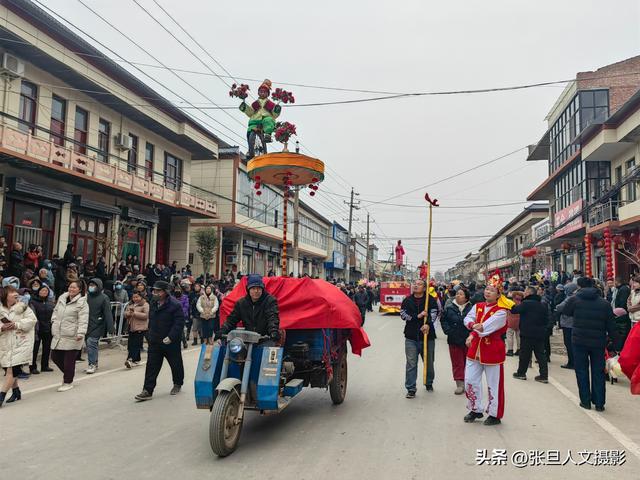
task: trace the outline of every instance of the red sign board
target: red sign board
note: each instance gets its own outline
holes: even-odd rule
[[[401,306],[403,299],[411,294],[411,288],[409,283],[405,282],[382,282],[380,290],[380,303],[386,306],[395,307],[399,308]]]
[[[30,219],[22,219],[21,224],[21,225],[26,226],[31,226],[33,225],[33,221]]]
[[[557,238],[579,229],[583,226],[582,216],[581,214],[583,206],[583,199],[578,200],[567,207],[559,211],[554,214],[554,227],[562,226],[552,235],[552,238]],[[567,223],[565,223],[573,217],[577,217]]]

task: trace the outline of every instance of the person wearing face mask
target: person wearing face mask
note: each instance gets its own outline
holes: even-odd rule
[[[184,318],[188,317],[190,309],[189,299],[188,294],[185,294],[180,286],[175,286],[173,291],[173,295],[178,301],[181,305],[183,312]],[[183,348],[187,348],[187,343],[183,328],[181,339]]]
[[[12,394],[6,403],[11,403],[21,399],[21,393],[18,383],[18,375],[21,371],[21,366],[29,363],[34,343],[34,330],[37,320],[32,310],[25,304],[19,301],[19,295],[17,289],[7,285],[0,293],[0,340],[0,366],[5,370],[5,378],[0,391],[0,408],[3,403],[10,388],[12,388]]]
[[[166,357],[171,369],[173,384],[170,394],[175,395],[179,393],[184,380],[184,370],[180,344],[182,337],[182,331],[184,327],[184,316],[181,303],[170,295],[171,289],[169,283],[165,281],[156,281],[152,290],[153,298],[150,306],[148,340],[149,344],[143,389],[141,393],[135,396],[135,400],[139,402],[151,400],[155,389],[158,376]]]
[[[203,291],[200,283],[195,283],[190,300],[191,309],[190,313],[191,313],[188,332],[191,331],[193,334],[193,340],[192,345],[194,346],[198,344],[198,336],[200,333],[201,343],[205,342],[201,333],[200,322],[200,313],[197,308],[197,303]],[[188,335],[187,340],[188,342]]]
[[[109,333],[114,334],[114,325],[109,298],[102,292],[103,286],[101,279],[96,278],[92,278],[88,285],[88,290],[87,301],[89,308],[89,312],[88,327],[86,335],[86,345],[89,365],[85,372],[88,374],[94,374],[98,367],[98,347],[99,339]]]
[[[41,368],[41,372],[51,372],[54,370],[49,366],[50,352],[52,339],[51,324],[51,319],[54,307],[54,303],[51,299],[49,286],[42,285],[32,298],[29,305],[34,312],[38,321],[36,327],[36,336],[33,351],[33,355],[30,370],[31,374],[36,374],[40,373],[37,369],[37,358],[40,348],[40,344],[42,344]]]

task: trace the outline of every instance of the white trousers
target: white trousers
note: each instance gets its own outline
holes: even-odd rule
[[[501,419],[504,413],[504,370],[502,364],[496,365],[485,365],[467,358],[465,369],[465,392],[468,400],[467,409],[477,413],[483,413],[483,391],[482,376],[484,371],[488,388],[488,399],[486,411],[489,415]]]
[[[506,334],[506,340],[507,350],[516,351],[520,350],[520,335],[519,330],[515,330],[508,327]]]

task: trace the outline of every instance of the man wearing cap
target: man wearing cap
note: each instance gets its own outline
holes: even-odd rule
[[[257,274],[249,274],[247,281],[247,295],[236,302],[232,311],[227,318],[225,322],[215,335],[216,340],[234,330],[241,320],[245,329],[270,337],[272,341],[277,341],[280,339],[279,328],[279,317],[278,306],[276,298],[266,292],[262,276]]]
[[[238,108],[249,117],[247,136],[249,148],[248,155],[248,159],[253,158],[254,154],[254,146],[250,139],[250,135],[258,126],[263,128],[265,144],[271,141],[270,137],[275,129],[276,122],[275,121],[281,111],[281,106],[273,102],[269,98],[272,83],[269,79],[265,79],[258,89],[258,99],[248,105],[244,100]]]
[[[170,284],[164,281],[156,281],[153,287],[150,306],[148,340],[149,344],[143,391],[134,398],[138,401],[151,400],[156,385],[156,381],[164,360],[166,358],[171,369],[173,380],[173,387],[170,394],[175,395],[180,392],[184,379],[184,370],[180,346],[184,324],[184,316],[182,306],[177,300],[170,295]]]

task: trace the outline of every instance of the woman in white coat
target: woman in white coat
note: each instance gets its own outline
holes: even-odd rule
[[[0,366],[5,370],[5,379],[0,392],[0,408],[3,403],[10,388],[12,388],[12,394],[6,403],[14,402],[21,399],[21,393],[18,383],[17,376],[21,371],[22,365],[28,364],[32,355],[35,336],[35,327],[37,320],[33,312],[25,303],[19,302],[19,293],[13,286],[6,286],[0,293]]]
[[[219,303],[211,285],[207,285],[198,300],[196,306],[197,309],[200,314],[200,324],[203,338],[205,339],[206,343],[210,344],[213,333],[213,324],[216,313],[219,307]]]
[[[81,349],[88,326],[89,308],[85,294],[86,287],[83,281],[73,281],[69,283],[68,290],[60,296],[52,314],[52,350],[51,354],[52,360],[63,373],[63,383],[58,389],[59,393],[72,389],[75,373],[75,364],[78,354]]]

